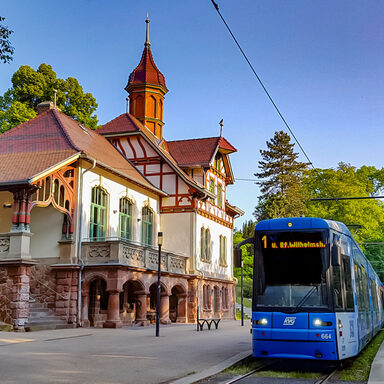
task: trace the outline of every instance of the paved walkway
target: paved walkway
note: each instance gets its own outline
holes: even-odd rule
[[[102,329],[84,328],[24,333],[16,333],[0,332],[0,384],[15,384],[19,383],[38,384],[52,383],[135,384],[169,383],[188,384],[202,377],[216,373],[251,353],[251,340],[249,320],[242,328],[239,321],[222,321],[217,330],[197,332],[194,324],[175,324],[160,327],[160,337],[155,338],[155,327],[127,327],[120,329]]]
[[[368,384],[384,384],[384,343],[382,343],[374,359],[372,364],[368,382]],[[384,330],[380,331],[384,333]]]

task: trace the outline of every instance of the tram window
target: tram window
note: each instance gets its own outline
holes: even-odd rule
[[[354,308],[353,293],[352,284],[351,273],[350,260],[348,256],[344,255],[342,255],[343,259],[344,275],[345,280],[346,298],[346,309],[349,310],[353,310]]]
[[[377,297],[376,282],[372,279],[370,279],[371,294],[373,309],[374,311],[378,311],[378,302]]]
[[[357,297],[358,310],[361,311],[362,311],[364,306],[363,303],[363,298],[362,283],[362,279],[360,266],[355,263],[354,265],[355,273],[355,282]]]
[[[369,299],[368,284],[368,280],[366,270],[364,267],[361,267],[361,274],[362,278],[361,280],[363,296],[363,307],[365,310],[369,310]]]
[[[341,270],[342,269],[338,266],[333,266],[333,281],[334,299],[335,309],[343,309],[342,291]]]

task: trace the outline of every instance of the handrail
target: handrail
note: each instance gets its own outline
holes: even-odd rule
[[[69,299],[63,296],[59,293],[47,285],[45,284],[41,281],[35,278],[33,279],[42,285],[46,287],[55,293],[63,299],[66,300],[67,300]]]

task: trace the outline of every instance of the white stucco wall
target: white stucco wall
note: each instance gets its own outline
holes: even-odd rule
[[[233,243],[232,234],[232,229],[231,229],[213,221],[200,215],[197,215],[196,220],[196,248],[197,268],[210,275],[218,275],[231,277],[233,276],[232,267],[232,241]],[[211,262],[204,262],[200,260],[201,250],[201,227],[209,228],[211,237]],[[226,254],[227,258],[227,267],[220,266],[220,235],[227,237],[227,250]]]
[[[159,206],[158,199],[150,197],[144,193],[133,188],[128,188],[128,196],[126,193],[127,187],[105,177],[100,178],[97,173],[90,171],[84,174],[83,179],[82,209],[83,213],[82,238],[85,239],[89,238],[90,227],[91,205],[91,193],[94,186],[100,185],[106,190],[109,195],[109,206],[107,209],[107,224],[106,237],[111,238],[119,237],[119,208],[120,198],[126,196],[133,201],[132,224],[132,232],[133,230],[132,240],[136,242],[140,243],[142,234],[141,226],[142,210],[143,206],[148,204],[154,213],[153,238],[153,245],[155,245],[157,240],[157,233],[159,230]]]
[[[33,259],[46,258],[54,258],[59,257],[59,246],[58,241],[61,240],[62,234],[63,214],[50,205],[50,206],[44,208],[40,207],[34,207],[31,212],[30,231],[33,235],[31,238],[30,251]]]
[[[164,249],[172,251],[176,253],[185,255],[191,257],[193,250],[192,241],[192,222],[194,213],[173,213],[169,214],[161,214],[161,229],[163,233],[164,241]]]

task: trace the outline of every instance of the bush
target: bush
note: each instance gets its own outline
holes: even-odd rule
[[[252,298],[252,280],[243,278],[243,289],[244,297],[251,298]],[[236,293],[237,297],[240,297],[241,295],[241,283],[240,278],[238,284],[236,287]]]

